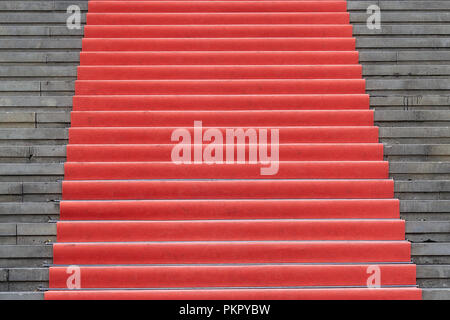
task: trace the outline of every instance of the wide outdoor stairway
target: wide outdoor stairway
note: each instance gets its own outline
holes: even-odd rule
[[[177,1],[91,1],[85,31],[66,29],[67,7],[76,3],[83,11],[81,23],[86,22],[87,1],[0,1],[0,292],[0,298],[43,299],[43,289],[47,289],[46,298],[404,298],[450,299],[450,148],[449,41],[450,1],[247,1]],[[172,130],[192,127],[195,121],[202,121],[204,127],[270,127],[280,129],[280,167],[277,175],[260,175],[260,164],[171,164]],[[368,30],[366,8],[374,2],[382,8],[382,30]],[[80,265],[82,290],[67,290],[67,265]],[[372,264],[380,267],[382,289],[366,289]]]

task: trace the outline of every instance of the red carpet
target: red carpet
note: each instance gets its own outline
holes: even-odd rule
[[[394,198],[394,183],[389,177],[389,165],[383,158],[383,149],[365,88],[345,1],[307,0],[273,1],[110,1],[90,0],[73,107],[61,206],[61,221],[57,223],[57,240],[46,299],[338,299],[421,299],[421,290],[416,287],[416,267],[411,262],[410,242],[405,241],[405,222],[399,219],[399,201]]]

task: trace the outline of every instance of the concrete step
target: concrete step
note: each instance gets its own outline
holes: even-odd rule
[[[48,203],[44,202],[24,202],[6,202],[0,203],[0,221],[5,223],[36,222],[43,222],[47,223],[50,220],[54,220],[58,219],[59,213],[59,207],[58,203],[52,202]],[[402,218],[411,221],[444,221],[450,218],[450,200],[402,200],[400,203],[400,209],[402,216]],[[53,190],[51,191],[57,193],[58,191]]]
[[[431,36],[445,36],[450,34],[450,27],[442,23],[446,21],[443,21],[438,24],[422,24],[416,22],[412,22],[409,24],[389,24],[389,21],[383,20],[383,24],[381,29],[368,29],[366,25],[366,21],[364,19],[361,25],[353,25],[353,36],[364,36],[371,35],[378,36],[382,35],[389,36],[414,36],[418,37]],[[447,13],[445,16],[445,20],[449,19],[450,15]],[[408,21],[397,21],[400,22],[410,22]],[[367,14],[366,17],[367,20]]]
[[[18,38],[13,39],[2,39],[2,50],[18,50],[22,49],[39,50],[46,49],[44,50],[54,49],[52,50],[72,49],[76,49],[79,51],[81,48],[81,39],[66,39],[34,38],[26,39]],[[78,37],[81,38],[81,36]]]
[[[356,47],[367,52],[367,50],[382,49],[385,51],[396,49],[417,49],[424,48],[429,50],[438,48],[447,49],[448,47],[449,38],[444,36],[442,37],[423,37],[411,38],[385,37],[377,36],[361,36],[357,37]],[[62,39],[51,39],[39,37],[40,38],[35,38],[23,39],[19,37],[14,39],[6,38],[2,40],[2,50],[35,49],[81,49],[81,40],[79,40],[81,30],[79,33],[73,35],[75,39],[60,38]]]
[[[416,93],[427,92],[428,94],[432,92],[438,92],[442,94],[446,94],[450,93],[450,80],[446,78],[444,79],[368,79],[366,82],[366,89],[368,93],[384,94],[397,93],[409,93],[407,94]]]
[[[380,138],[382,142],[386,143],[388,142],[410,144],[428,144],[439,143],[448,144],[450,140],[450,127],[382,127],[380,130]],[[55,128],[42,128],[32,129],[24,128],[22,129],[0,129],[0,144],[4,144],[10,141],[23,142],[26,140],[32,140],[35,144],[47,140],[64,142],[68,137],[68,133],[67,129]]]
[[[427,264],[446,264],[450,264],[450,243],[441,242],[443,243],[411,243],[411,249],[412,261],[418,265]]]
[[[77,73],[76,74],[77,68],[76,66],[30,66],[13,65],[9,66],[0,66],[0,78],[7,79],[14,78],[15,80],[23,78],[25,80],[32,80],[45,79],[50,78],[55,80],[68,78],[71,79],[76,79]]]
[[[440,65],[430,65],[424,64],[420,65],[416,64],[402,64],[400,65],[387,63],[382,65],[376,64],[365,65],[363,68],[363,76],[368,79],[379,78],[386,78],[389,76],[396,79],[401,78],[420,79],[424,76],[431,77],[441,77],[450,75],[450,67],[444,64]],[[8,66],[0,66],[0,78],[2,78],[10,80],[11,78],[29,80],[34,80],[37,78],[49,78],[57,80],[66,78],[75,79],[77,74],[77,70],[76,66],[60,66],[56,65],[36,66],[31,66],[12,65]]]
[[[44,300],[44,292],[0,292],[0,300]],[[430,300],[450,300],[450,289],[446,288],[436,288],[432,289],[426,288],[423,291],[423,299]]]
[[[38,128],[34,129],[24,128],[19,128],[17,129],[0,129],[0,145],[28,146],[30,145],[64,145],[67,143],[68,135],[68,130],[60,128]]]
[[[68,127],[70,124],[70,112],[41,112],[37,113],[33,112],[0,112],[0,128],[29,128]]]
[[[27,12],[9,12],[7,13],[0,11],[0,19],[3,25],[9,24],[20,25],[32,25],[30,24],[41,25],[66,24],[67,19],[69,15],[67,14],[63,14],[60,12],[47,12],[43,11]],[[81,14],[81,23],[84,24],[86,23],[86,14]]]
[[[402,218],[411,221],[450,221],[450,200],[401,200],[400,203],[400,210]]]
[[[45,263],[51,264],[53,252],[51,245],[0,245],[0,267],[6,268],[15,267],[40,267]],[[443,242],[441,243],[412,243],[411,248],[412,260],[417,264],[449,264],[450,258],[450,246],[448,242]]]
[[[446,161],[450,160],[450,145],[446,144],[384,144],[384,154],[386,159],[394,161],[405,161],[409,162],[426,161]],[[57,146],[0,146],[0,163],[28,162],[64,162],[66,155],[66,147],[63,145]]]
[[[29,127],[33,128],[35,127],[35,123],[36,117],[34,113],[8,112],[0,112],[0,127]]]
[[[450,265],[418,265],[417,268],[417,273],[418,285],[424,288],[450,288],[450,284],[449,280],[450,276]]]
[[[371,106],[379,110],[392,110],[417,109],[422,110],[425,108],[428,110],[449,110],[448,101],[450,95],[415,95],[413,93],[406,95],[396,95],[394,94],[389,96],[383,95],[371,95]],[[67,109],[72,106],[72,97],[66,96],[4,96],[0,98],[0,106],[3,111],[16,111],[15,107],[19,107],[24,111],[37,109],[48,111],[54,111],[54,108],[63,108]]]
[[[0,300],[44,300],[44,293],[42,292],[0,292]]]
[[[420,95],[427,90],[428,93],[435,92],[442,94],[450,94],[450,80],[444,79],[370,79],[366,81],[366,88],[369,93],[373,93],[374,95],[397,94]],[[15,96],[19,96],[24,93],[28,94],[32,93],[46,95],[69,95],[73,94],[75,88],[73,80],[63,80],[33,81],[18,80],[14,81],[8,80],[0,82],[0,93]]]
[[[40,288],[44,288],[48,287],[49,273],[48,268],[4,268],[0,270],[0,285],[1,291],[18,292],[23,292],[32,291],[37,292]]]
[[[435,65],[403,64],[399,65],[389,64],[371,64],[363,67],[363,77],[371,81],[375,79],[391,79],[389,78],[398,79],[423,79],[424,77],[437,78],[444,78],[450,76],[450,66],[446,65]]]
[[[44,223],[46,226],[49,220],[57,220],[59,217],[59,204],[56,202],[0,202],[0,223]]]
[[[83,28],[79,29],[69,29],[65,26],[35,26],[29,25],[23,26],[9,25],[1,27],[3,28],[0,31],[0,36],[2,40],[10,38],[21,37],[38,37],[46,36],[51,37],[59,37],[61,36],[68,37],[72,36],[77,37],[84,36]]]
[[[66,147],[64,146],[0,146],[0,163],[62,163],[65,161],[66,153]]]
[[[438,22],[444,24],[442,23],[450,22],[450,13],[446,12],[427,12],[423,10],[421,11],[401,11],[393,12],[387,11],[383,13],[382,22],[383,20],[383,29],[386,24],[392,23],[399,24],[407,23],[409,24],[426,23],[434,23]],[[367,18],[368,16],[366,12],[361,12],[350,10],[350,22],[354,25],[362,24],[366,24]],[[367,7],[369,3],[367,3],[366,6]]]
[[[70,48],[64,48],[56,47],[57,51],[44,50],[34,51],[27,51],[26,53],[22,51],[17,51],[19,49],[13,48],[17,50],[15,51],[0,51],[0,63],[3,64],[27,65],[28,64],[40,64],[48,66],[53,64],[77,66],[80,60],[80,53],[79,55],[80,48],[73,48],[70,52]]]
[[[5,291],[33,291],[41,287],[48,287],[49,273],[48,268],[6,268],[4,269],[0,269],[0,286],[4,281],[3,285],[4,289],[7,282],[8,286]],[[446,287],[444,282],[449,276],[450,266],[446,265],[433,265],[427,266],[419,265],[417,268],[417,273],[418,281],[422,283],[423,287],[427,287],[438,284],[442,287]]]
[[[406,127],[415,126],[450,126],[450,113],[443,110],[378,110],[375,113],[375,121],[378,126]],[[0,111],[0,127],[43,127],[56,125],[65,127],[70,125],[70,112],[4,112]]]
[[[397,162],[391,161],[389,164],[389,170],[390,176],[398,181],[403,180],[439,180],[450,179],[450,162],[404,162]]]
[[[46,244],[56,240],[56,224],[52,223],[2,223],[0,226],[0,244],[18,244],[22,245],[35,244]],[[408,221],[406,224],[407,239],[412,242],[416,243],[433,241],[434,242],[450,242],[450,223],[441,221]]]
[[[412,181],[395,181],[395,196],[401,200],[450,200],[450,180],[416,180]]]
[[[28,245],[47,244],[56,241],[56,224],[50,223],[2,223],[0,226],[0,244],[13,245]]]
[[[0,219],[4,222],[46,222],[51,219],[56,220],[59,214],[59,207],[57,203],[45,203],[41,202],[33,203],[9,202],[11,203],[0,203]],[[400,210],[404,219],[414,221],[418,220],[423,221],[438,221],[445,220],[448,214],[450,214],[450,200],[402,200],[400,203]],[[31,219],[38,219],[38,221],[34,221]],[[13,220],[16,218],[21,218],[18,220]]]
[[[450,162],[406,162],[389,162],[389,168],[390,176],[398,180],[409,180],[413,179],[418,180],[431,180],[436,179],[441,180],[449,178],[448,174],[450,171]],[[52,182],[56,179],[61,179],[64,174],[64,164],[52,163],[28,164],[4,164],[0,163],[0,181],[41,181],[42,177],[52,177]]]
[[[8,96],[4,96],[0,98],[0,108],[1,112],[34,112],[38,111],[45,112],[49,112],[70,111],[72,104],[72,96]]]
[[[21,181],[25,182],[36,181],[57,181],[62,179],[64,175],[64,164],[60,163],[0,163],[0,181],[7,182]],[[406,161],[394,162],[390,161],[390,176],[398,181],[407,180],[443,180],[449,178],[448,173],[450,169],[450,162],[414,162]]]
[[[377,125],[380,126],[390,126],[394,127],[405,126],[405,127],[412,126],[450,126],[450,112],[443,110],[376,110],[374,118]]]
[[[433,161],[450,161],[450,145],[444,144],[384,144],[384,152],[385,160],[396,161],[411,161],[413,162],[418,161],[422,162]]]
[[[48,11],[52,12],[59,11],[66,12],[68,6],[73,4],[79,6],[81,10],[87,10],[87,1],[70,1],[70,5],[66,0],[57,1],[59,0],[42,0],[38,1],[0,1],[0,11],[27,11],[36,12],[34,11],[43,12]]]
[[[0,82],[0,93],[4,94],[8,94],[19,95],[25,93],[29,93],[42,94],[44,93],[49,94],[58,92],[61,96],[64,93],[68,95],[72,95],[75,87],[75,84],[73,80],[65,80],[57,81],[59,80],[39,81],[13,81],[8,80]]]
[[[46,202],[53,201],[61,199],[61,182],[0,182],[0,202]]]
[[[411,95],[371,96],[371,106],[381,111],[390,109],[397,110],[402,110],[406,108],[413,109],[418,109],[416,108],[431,110],[436,109],[449,110],[448,101],[450,95],[417,95],[409,94]],[[17,107],[22,111],[34,111],[37,109],[44,111],[67,110],[72,106],[72,96],[19,96],[4,96],[0,97],[0,107],[2,111],[17,111]]]
[[[423,94],[412,92],[407,93],[409,94],[399,94],[395,92],[390,92],[390,94],[376,93],[371,95],[371,106],[377,110],[382,109],[407,110],[418,109],[422,110],[425,108],[428,110],[438,109],[446,110],[450,110],[448,103],[450,95],[442,94]]]
[[[425,1],[404,0],[398,1],[384,1],[382,0],[377,3],[382,11],[399,11],[403,12],[407,10],[410,11],[442,11],[450,9],[450,3],[447,1],[433,1],[435,0]],[[349,0],[347,3],[347,8],[349,12],[356,11],[366,11],[369,2],[366,0]]]
[[[383,48],[383,50],[395,49],[402,48],[412,48],[417,49],[422,48],[430,50],[431,48],[436,49],[440,48],[447,49],[450,38],[446,36],[440,37],[411,37],[407,38],[407,37],[382,36],[378,35],[379,36],[371,36],[373,37],[363,36],[357,37],[356,42],[356,48],[365,50]]]
[[[450,289],[448,288],[435,288],[431,289],[425,288],[427,289],[423,289],[423,291],[422,296],[424,300],[450,300]]]
[[[52,264],[52,257],[53,253],[51,245],[0,245],[0,268],[19,268],[42,267],[46,264]]]
[[[369,37],[367,36],[358,36],[356,42],[356,47],[366,52],[370,49],[382,49],[385,51],[396,49],[417,49],[424,48],[429,50],[438,48],[447,49],[448,47],[449,37],[422,37],[412,38],[382,37],[378,35]],[[81,49],[81,39],[77,39],[81,36],[81,31],[77,31],[79,32],[73,35],[74,39],[67,39],[67,36],[60,39],[51,39],[36,35],[37,38],[32,38],[26,39],[18,37],[13,39],[9,38],[2,39],[2,50],[8,50],[30,49],[34,50],[39,49],[54,49]]]
[[[417,267],[416,274],[417,272],[417,277],[423,279],[428,279],[445,278],[450,277],[450,265],[418,265]]]
[[[0,201],[6,202],[17,201],[48,201],[60,199],[61,182],[0,182]],[[395,187],[396,197],[398,197],[402,200],[450,200],[450,180],[417,180],[413,181],[395,181]]]
[[[424,242],[450,242],[450,222],[442,221],[408,221],[406,224],[406,232],[407,234],[406,239],[410,241],[415,243]]]
[[[421,140],[429,140],[432,142],[425,142],[426,144],[436,142],[448,144],[448,139],[450,139],[450,127],[382,127],[380,130],[380,137],[383,142],[390,142],[410,144],[421,144]],[[59,128],[45,128],[29,129],[25,128],[23,129],[0,129],[1,145],[3,141],[16,140],[38,140],[38,141],[47,139],[52,140],[64,140],[68,139],[68,130]],[[412,138],[417,138],[412,142],[407,142]]]
[[[353,25],[353,36],[363,36],[374,35],[378,36],[382,35],[391,36],[422,36],[435,35],[444,36],[450,34],[450,27],[444,24],[436,25],[406,24],[393,24],[383,23],[383,28],[371,30],[367,28],[364,20],[362,25]],[[8,25],[3,27],[0,33],[0,37],[12,37],[17,36],[36,37],[49,36],[53,37],[64,36],[72,36],[77,37],[83,35],[83,29],[69,29],[64,26],[48,26],[38,25],[32,26],[28,25],[24,26]],[[446,17],[448,20],[448,15]]]
[[[394,66],[393,62],[400,65],[404,64],[413,65],[417,62],[423,65],[435,64],[439,64],[439,63],[447,65],[447,63],[450,59],[450,51],[444,50],[415,50],[410,48],[386,51],[382,48],[359,52],[359,62],[363,64],[364,69],[374,63],[381,66],[385,64]]]
[[[380,141],[386,144],[446,144],[450,143],[450,127],[381,127],[379,133]]]

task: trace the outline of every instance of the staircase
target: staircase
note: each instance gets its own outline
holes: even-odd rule
[[[0,290],[11,292],[0,293],[0,297],[25,299],[42,298],[42,293],[30,293],[40,286],[48,287],[48,269],[42,267],[47,263],[52,263],[52,247],[44,244],[55,239],[56,226],[48,221],[58,219],[60,206],[54,201],[60,198],[61,185],[58,181],[64,174],[63,166],[59,164],[65,160],[66,127],[71,122],[68,113],[72,106],[73,83],[79,58],[81,30],[65,30],[66,9],[69,4],[78,4],[83,11],[87,9],[86,1],[0,1],[1,19],[9,33],[3,33],[0,47],[1,73],[5,85],[0,98],[1,111],[0,122],[1,130],[0,165],[2,171],[0,217],[2,224],[0,228]],[[450,227],[447,221],[449,210],[445,170],[448,159],[448,92],[440,85],[449,77],[445,70],[449,57],[446,47],[449,1],[375,1],[382,8],[383,26],[381,31],[366,29],[366,8],[372,1],[348,1],[348,8],[361,64],[371,98],[371,107],[375,107],[375,120],[380,129],[380,141],[384,143],[384,157],[390,161],[390,176],[395,178],[395,196],[400,199],[400,212],[406,223],[407,240],[412,241],[412,258],[417,265],[417,282],[422,289],[424,299],[448,298],[448,238]],[[168,207],[156,207],[152,214],[174,212]],[[65,210],[67,219],[77,212]],[[265,100],[257,101],[263,108],[271,107],[262,105]],[[125,219],[116,212],[117,219]],[[142,160],[149,156],[143,152]],[[120,151],[113,155],[120,158]],[[51,83],[51,92],[46,88]]]
[[[57,241],[53,246],[53,265],[50,269],[50,290],[44,294],[49,299],[419,299],[422,290],[415,288],[416,268],[410,262],[410,244],[404,240],[404,222],[399,219],[398,201],[393,198],[394,183],[388,179],[389,164],[382,160],[382,152],[365,88],[345,1],[229,2],[90,1],[76,86],[63,186],[60,220],[57,224]],[[275,170],[262,169],[264,158],[262,139],[270,140],[271,157],[277,161]],[[367,287],[374,268],[380,273],[380,287],[377,291]],[[274,155],[279,140],[280,163]],[[184,162],[175,164],[174,154]],[[246,128],[240,134],[231,128]],[[215,145],[204,146],[214,138]]]

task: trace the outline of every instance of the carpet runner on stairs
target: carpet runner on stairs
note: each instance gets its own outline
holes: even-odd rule
[[[54,259],[50,271],[50,288],[45,294],[46,299],[421,299],[421,290],[416,287],[416,267],[411,262],[410,242],[405,241],[405,225],[399,216],[399,201],[393,198],[394,188],[378,137],[364,82],[345,0],[228,1],[112,1],[90,0],[73,107],[61,206],[61,221],[57,223],[57,242],[53,245]]]

